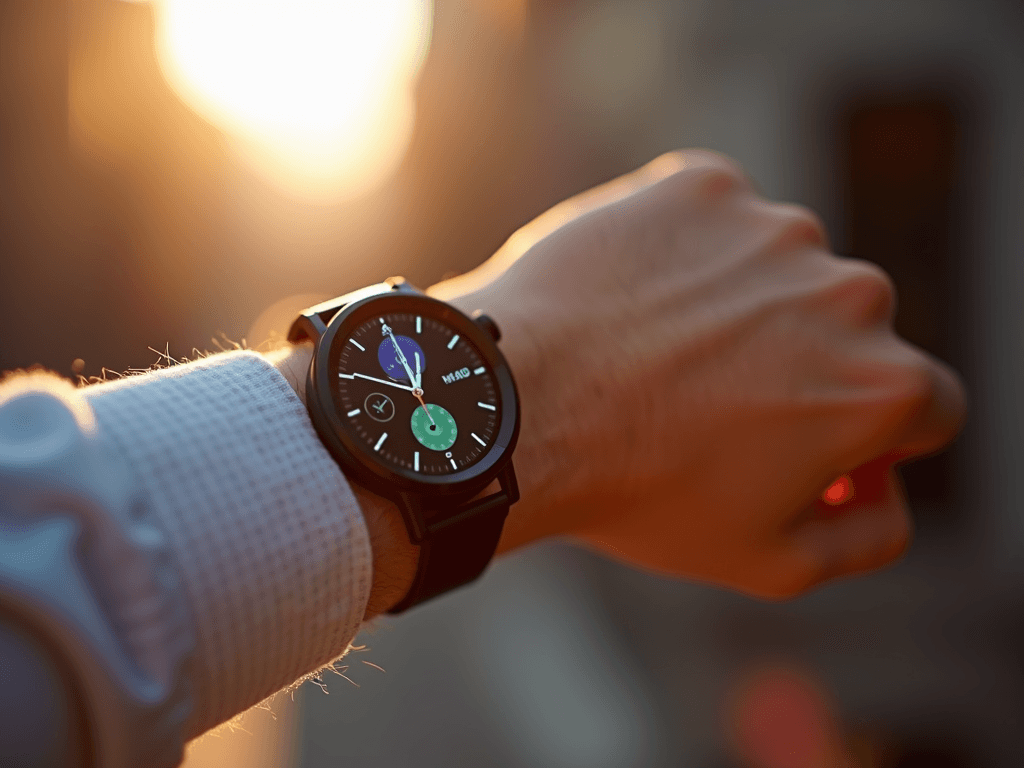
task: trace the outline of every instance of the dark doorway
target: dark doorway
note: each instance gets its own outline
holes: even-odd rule
[[[898,288],[897,333],[963,372],[964,355],[959,353],[957,332],[967,320],[966,293],[961,276],[966,258],[965,135],[973,117],[967,101],[959,92],[930,89],[898,93],[862,91],[844,101],[837,112],[836,147],[841,195],[838,252],[876,262],[892,276]],[[960,462],[956,445],[951,450],[900,469],[909,497],[923,530],[959,528]]]

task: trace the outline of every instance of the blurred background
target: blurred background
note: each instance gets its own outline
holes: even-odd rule
[[[1024,712],[1024,520],[1019,481],[1024,463],[1024,245],[1024,5],[1014,0],[680,0],[580,2],[529,0],[398,0],[363,2],[180,0],[4,0],[0,10],[0,370],[40,364],[65,375],[95,376],[149,366],[165,353],[177,358],[237,342],[257,348],[305,305],[398,273],[423,286],[480,264],[518,227],[564,198],[678,147],[706,146],[736,157],[768,197],[808,204],[825,218],[837,252],[874,260],[893,276],[899,289],[898,331],[962,372],[972,397],[971,423],[950,451],[902,470],[919,531],[908,557],[897,568],[779,605],[649,576],[565,546],[543,545],[496,564],[480,584],[363,634],[344,674],[301,689],[243,717],[242,730],[205,737],[190,748],[189,766],[392,766],[806,768],[836,764],[983,768],[1021,765]]]

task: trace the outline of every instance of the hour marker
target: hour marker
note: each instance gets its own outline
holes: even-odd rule
[[[480,445],[485,446],[487,446],[486,445],[485,441],[480,438],[479,436],[474,433],[471,433],[471,435]]]
[[[474,375],[479,375],[484,373],[486,369],[483,365],[473,370]]]
[[[419,316],[417,316],[416,321],[416,334],[420,334],[422,330],[422,318]]]
[[[417,450],[414,454],[414,470],[419,472],[420,455]]]
[[[379,451],[381,447],[385,441],[388,436],[388,432],[384,432],[379,439],[374,447],[374,451]]]
[[[360,409],[357,408],[352,410],[347,413],[347,416],[352,417],[356,416],[360,413]]]
[[[460,337],[457,333],[450,341],[447,346],[448,349],[453,349],[455,345],[458,341]]]
[[[457,465],[454,459],[450,459],[450,461],[453,467],[453,469],[457,469]]]
[[[385,320],[382,316],[380,319],[380,323],[383,325],[385,324]]]
[[[489,404],[481,402],[478,402],[477,405],[482,408],[494,411],[496,411],[496,406]]]
[[[349,339],[350,343],[354,345],[356,347],[361,351],[365,351],[365,347],[364,347],[359,343],[353,339]]]

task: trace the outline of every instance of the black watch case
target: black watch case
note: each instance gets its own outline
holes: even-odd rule
[[[475,321],[450,305],[422,294],[406,290],[394,290],[353,302],[339,310],[326,324],[326,328],[317,340],[307,380],[306,393],[308,410],[316,431],[348,477],[374,492],[396,502],[405,515],[412,541],[422,540],[431,528],[453,522],[448,515],[433,513],[430,520],[424,520],[423,508],[451,508],[453,517],[459,517],[458,505],[476,496],[497,477],[512,503],[518,498],[518,489],[510,460],[518,438],[520,423],[518,394],[508,364],[496,344],[497,329],[492,320],[482,315]],[[355,441],[344,426],[334,401],[331,361],[335,344],[344,344],[354,329],[372,317],[390,313],[413,313],[437,319],[471,342],[492,371],[500,394],[501,418],[496,438],[485,455],[464,470],[440,476],[415,473],[385,464],[363,445]]]

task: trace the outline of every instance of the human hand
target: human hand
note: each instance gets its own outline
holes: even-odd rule
[[[504,331],[503,349],[517,378],[522,398],[522,429],[515,459],[523,497],[510,514],[499,550],[503,552],[546,536],[567,536],[637,567],[705,581],[771,599],[795,595],[825,580],[878,568],[898,557],[910,541],[911,523],[894,464],[936,452],[957,435],[967,415],[963,383],[951,369],[893,332],[894,291],[890,278],[876,265],[831,254],[821,223],[809,210],[760,198],[733,162],[712,152],[695,150],[665,155],[637,171],[564,202],[520,230],[479,270],[433,287],[430,293],[469,311],[480,308],[496,318]],[[846,473],[877,492],[856,495],[842,515],[824,516],[818,498],[832,480]]]

